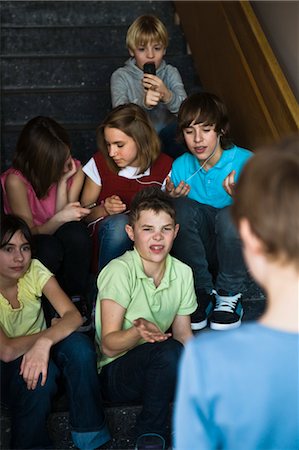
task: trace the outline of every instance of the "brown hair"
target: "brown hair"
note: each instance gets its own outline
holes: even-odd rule
[[[127,32],[126,41],[127,48],[133,52],[138,46],[147,44],[155,42],[160,43],[167,49],[168,43],[168,33],[163,23],[156,16],[152,15],[144,15],[140,16],[132,23]]]
[[[175,211],[173,206],[173,202],[170,196],[157,187],[148,187],[138,192],[134,197],[131,204],[131,209],[129,215],[129,224],[133,227],[136,222],[139,218],[142,211],[147,210],[152,210],[156,213],[163,211],[169,215],[173,220],[176,224]]]
[[[223,149],[227,149],[231,147],[232,143],[228,135],[229,131],[229,124],[227,108],[226,107],[222,100],[215,95],[207,92],[197,92],[192,94],[183,101],[179,110],[178,117],[178,129],[181,139],[183,139],[183,130],[189,127],[193,121],[195,124],[214,125],[215,127],[215,131],[220,137],[220,144]]]
[[[48,117],[38,116],[29,121],[24,127],[18,139],[15,154],[13,161],[13,167],[21,171],[31,184],[38,198],[43,198],[52,184],[58,182],[62,175],[65,163],[70,153],[71,143],[68,134],[65,129],[54,120]]]
[[[254,234],[263,242],[266,253],[273,258],[280,258],[288,262],[294,262],[299,269],[299,147],[299,135],[297,137],[274,146],[261,149],[251,158],[244,168],[237,183],[232,210],[233,218],[237,225],[243,217],[247,219]]]
[[[139,169],[139,173],[142,173],[150,167],[158,157],[160,153],[160,141],[156,132],[143,109],[137,105],[131,103],[118,106],[109,113],[97,130],[97,142],[99,150],[103,153],[109,167],[114,173],[118,173],[121,170],[109,155],[104,135],[105,127],[118,129],[133,139],[137,147]]]

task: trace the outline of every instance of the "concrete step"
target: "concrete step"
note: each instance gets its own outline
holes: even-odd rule
[[[23,26],[25,22],[27,26],[65,26],[108,25],[130,25],[133,20],[140,15],[147,14],[156,14],[167,26],[173,23],[174,14],[172,6],[169,1],[74,1],[52,1],[4,1],[0,2],[1,22],[12,26],[18,25]]]
[[[105,25],[100,27],[97,25],[75,27],[72,25],[67,27],[47,26],[40,27],[36,26],[31,28],[18,26],[3,26],[1,34],[1,53],[5,55],[49,55],[84,55],[89,56],[93,55],[110,56],[113,48],[113,56],[124,56],[128,54],[126,47],[126,35],[128,27],[125,25]],[[168,30],[170,37],[168,51],[169,54],[177,54],[186,53],[186,44],[180,29],[177,25],[172,25]]]
[[[103,58],[99,55],[93,57],[81,55],[80,57],[51,55],[43,56],[4,56],[2,59],[2,90],[17,90],[21,89],[48,88],[46,89],[74,88],[81,89],[90,88],[107,89],[110,95],[110,78],[113,72],[124,64],[129,55],[125,54],[122,58],[113,56]],[[187,91],[191,89],[196,85],[199,85],[199,81],[195,73],[191,56],[186,54],[174,55],[167,54],[165,59],[167,63],[174,65],[180,72]]]

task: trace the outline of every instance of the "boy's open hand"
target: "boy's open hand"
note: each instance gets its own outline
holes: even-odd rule
[[[151,343],[164,341],[171,337],[171,333],[163,333],[156,325],[149,321],[143,318],[139,318],[133,321],[134,328],[135,327],[142,338],[147,342]]]
[[[235,184],[236,186],[235,179],[236,171],[234,170],[229,173],[229,175],[224,179],[223,183],[223,187],[226,192],[231,196],[233,196],[235,189]]]
[[[185,196],[187,196],[190,191],[190,186],[186,183],[183,181],[182,180],[176,188],[175,188],[174,184],[171,180],[170,177],[167,177],[166,182],[166,191],[171,197],[175,198]]]

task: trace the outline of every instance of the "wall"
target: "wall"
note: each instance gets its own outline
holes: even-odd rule
[[[259,20],[264,32],[281,67],[296,98],[299,102],[299,1],[253,1],[251,4]]]

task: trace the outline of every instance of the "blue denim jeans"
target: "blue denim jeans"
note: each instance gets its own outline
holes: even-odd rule
[[[173,339],[169,339],[165,341],[157,343],[145,343],[136,347],[107,365],[103,367],[100,376],[101,387],[105,400],[112,402],[141,402],[143,407],[136,423],[136,436],[146,433],[157,433],[166,438],[166,430],[169,412],[169,404],[173,398],[176,382],[178,361],[183,347],[181,343]]]
[[[241,292],[244,287],[244,282],[247,272],[243,258],[240,238],[230,216],[230,208],[226,207],[222,209],[218,209],[211,206],[202,204],[186,197],[173,200],[176,211],[176,218],[180,226],[179,232],[174,242],[172,250],[173,255],[190,266],[193,271],[194,281],[196,290],[205,289],[208,293],[214,288],[217,290],[223,290],[232,295]],[[213,268],[216,273],[216,277],[212,276]]]
[[[35,390],[28,390],[22,377],[19,373],[22,357],[8,363],[1,362],[1,400],[11,408],[12,424],[11,434],[12,438],[11,445],[13,449],[42,449],[53,448],[46,426],[46,422],[51,409],[51,402],[57,390],[57,379],[62,375],[68,397],[72,438],[76,446],[81,449],[95,449],[109,440],[110,436],[103,413],[99,382],[96,366],[96,356],[93,345],[88,337],[79,333],[74,333],[53,347],[49,364],[47,380],[45,385],[41,386],[39,382]]]
[[[128,250],[131,250],[133,247],[133,242],[129,238],[125,230],[125,227],[128,222],[128,214],[115,214],[117,215],[106,216],[99,224],[98,229],[99,251],[99,261],[98,265],[99,271],[111,261],[111,260],[120,256]]]

